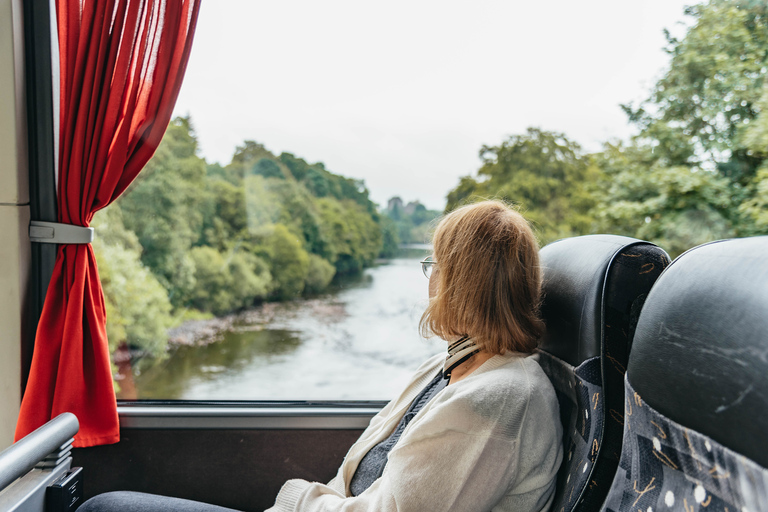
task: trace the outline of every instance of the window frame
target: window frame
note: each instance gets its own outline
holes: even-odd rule
[[[382,400],[366,401],[274,401],[116,400],[121,428],[142,429],[332,429],[364,429],[370,420],[387,402]],[[55,0],[28,0],[23,3],[28,154],[29,162],[28,171],[31,219],[57,223],[57,198],[58,94],[59,64]],[[20,342],[22,346],[21,368],[22,372],[21,390],[23,395],[29,377],[37,327],[59,247],[55,244],[31,243],[29,298],[26,308],[27,335]]]
[[[52,36],[56,32],[54,0],[25,0],[23,5],[25,81],[27,125],[28,169],[30,204],[30,219],[57,223],[57,192],[56,188],[58,120],[58,89],[57,84],[59,63],[57,38]],[[25,390],[30,371],[37,327],[42,310],[47,290],[54,268],[58,245],[51,244],[31,243],[30,275],[26,321],[28,327],[26,336],[22,341],[21,381],[22,395]]]

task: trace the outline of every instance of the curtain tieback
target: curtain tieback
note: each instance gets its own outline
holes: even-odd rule
[[[29,233],[30,241],[40,243],[71,244],[87,244],[92,242],[94,238],[94,228],[53,222],[37,221],[31,220],[29,228]]]

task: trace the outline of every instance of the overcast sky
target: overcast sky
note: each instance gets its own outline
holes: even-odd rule
[[[397,194],[407,201],[418,199],[431,209],[443,209],[447,193],[463,175],[474,174],[479,166],[478,151],[483,144],[495,145],[531,126],[561,132],[587,149],[596,150],[609,138],[625,138],[633,132],[618,104],[643,99],[670,60],[664,52],[663,28],[682,34],[683,9],[693,1],[670,0],[382,1],[304,0],[300,1],[212,0],[203,2],[186,78],[174,114],[191,116],[206,161],[228,164],[236,146],[246,139],[256,140],[277,155],[285,150],[310,162],[322,161],[331,172],[365,180],[373,200],[380,204]]]

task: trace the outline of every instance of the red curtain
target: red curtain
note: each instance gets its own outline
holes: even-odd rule
[[[127,188],[156,150],[169,123],[188,60],[201,0],[56,0],[60,53],[60,83],[59,222],[87,227],[95,212],[111,203]],[[83,447],[119,442],[119,427],[106,332],[106,313],[102,290],[92,247],[87,245],[60,245],[37,331],[31,370],[16,429],[17,440],[62,412],[73,412],[80,420],[80,430],[75,439],[75,446]]]

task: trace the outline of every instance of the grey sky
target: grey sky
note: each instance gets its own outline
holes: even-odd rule
[[[176,115],[190,114],[200,140],[201,154],[210,162],[228,163],[236,146],[246,139],[256,140],[276,154],[286,150],[311,162],[322,161],[331,172],[364,179],[374,201],[383,204],[395,194],[407,201],[418,199],[428,207],[442,210],[447,192],[456,185],[460,176],[474,173],[479,166],[478,151],[483,144],[496,145],[510,135],[524,132],[529,125],[562,132],[592,151],[610,138],[625,138],[632,132],[618,104],[643,98],[668,63],[662,31],[665,27],[681,34],[684,6],[694,2],[677,0],[423,1],[294,1],[214,0],[203,2],[192,55],[176,109]]]

